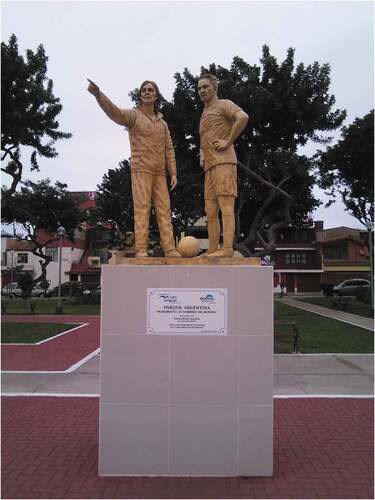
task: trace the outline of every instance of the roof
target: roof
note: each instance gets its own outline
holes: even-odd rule
[[[74,273],[81,274],[83,273],[88,274],[100,274],[102,268],[98,267],[93,267],[88,265],[87,261],[79,263],[72,263],[71,268],[69,272],[69,274],[76,274]]]
[[[32,242],[28,241],[21,240],[15,239],[9,239],[7,242],[6,250],[23,251],[32,251],[35,247],[35,246]]]
[[[320,244],[324,246],[328,246],[332,244],[338,243],[350,240],[362,246],[366,246],[366,242],[358,236],[351,234],[346,234],[348,235],[344,235],[332,238],[321,240],[319,240]]]
[[[326,229],[322,231],[317,231],[317,240],[321,242],[324,241],[330,240],[330,241],[338,239],[346,239],[351,236],[357,239],[357,241],[360,240],[360,234],[366,232],[363,230],[354,228],[350,228],[345,226],[340,226],[334,228]]]

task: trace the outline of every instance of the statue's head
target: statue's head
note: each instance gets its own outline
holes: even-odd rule
[[[154,111],[157,112],[159,108],[161,101],[161,95],[158,87],[155,82],[150,80],[145,80],[141,85],[138,92],[137,97],[137,102],[139,106],[143,104],[152,102],[154,105]]]
[[[198,81],[198,93],[200,97],[203,102],[209,101],[217,94],[218,88],[218,80],[215,76],[208,73],[202,73]]]

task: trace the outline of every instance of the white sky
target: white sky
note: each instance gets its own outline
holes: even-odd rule
[[[60,97],[63,109],[59,117],[60,129],[74,134],[72,139],[56,142],[57,159],[40,159],[41,172],[31,174],[26,168],[24,177],[34,179],[49,178],[66,182],[69,190],[95,190],[109,168],[117,167],[120,161],[130,156],[128,137],[124,129],[107,118],[87,91],[87,77],[97,82],[103,91],[120,107],[133,107],[127,93],[146,79],[155,80],[164,96],[171,100],[175,84],[173,75],[186,67],[195,75],[199,74],[200,68],[213,62],[228,68],[234,56],[240,56],[250,64],[259,64],[263,44],[269,45],[271,53],[280,61],[284,60],[289,47],[295,48],[295,63],[311,64],[315,61],[331,64],[331,91],[336,97],[336,108],[347,110],[346,125],[369,112],[374,107],[373,52],[373,2],[367,1],[226,1],[157,2],[99,1],[34,2],[2,1],[2,40],[7,42],[12,33],[17,35],[20,52],[24,55],[27,48],[34,50],[42,42],[49,60],[47,76],[53,79],[55,96]],[[345,212],[340,201],[328,209],[320,208],[314,213],[314,220],[325,220],[325,228],[343,225],[361,227],[359,223]],[[315,151],[316,145],[305,147],[305,153],[309,155]],[[316,189],[317,198],[324,199],[322,191]]]

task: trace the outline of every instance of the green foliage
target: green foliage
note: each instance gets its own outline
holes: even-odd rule
[[[119,163],[119,167],[114,169],[109,169],[107,173],[103,176],[102,183],[97,186],[96,209],[93,213],[93,222],[97,222],[104,221],[111,222],[114,228],[114,243],[122,246],[126,231],[132,231],[134,222],[132,193],[131,186],[131,178],[130,165],[128,161],[124,160]]]
[[[201,68],[201,73],[206,72],[216,75],[219,81],[218,97],[235,101],[249,116],[249,123],[235,144],[238,159],[239,195],[236,205],[237,225],[237,241],[241,239],[241,234],[245,235],[244,243],[250,250],[255,246],[260,235],[265,245],[273,240],[278,229],[292,222],[296,225],[305,225],[309,213],[321,203],[313,196],[314,177],[310,158],[297,154],[297,148],[306,144],[308,140],[325,144],[329,139],[323,137],[322,132],[333,130],[340,126],[345,117],[345,111],[334,110],[335,98],[328,93],[330,82],[328,64],[320,65],[316,62],[305,67],[302,63],[295,67],[293,49],[289,49],[285,61],[278,63],[271,54],[268,47],[264,45],[260,66],[250,64],[235,56],[229,69],[214,64]],[[164,102],[161,110],[170,128],[176,153],[179,184],[176,194],[172,195],[175,219],[182,225],[197,220],[203,213],[203,173],[199,165],[199,122],[203,107],[197,92],[198,76],[193,76],[186,67],[184,72],[175,74],[176,86],[172,103]],[[279,186],[292,196],[292,202],[249,176],[249,169],[274,185]]]
[[[17,279],[17,283],[20,288],[21,288],[22,292],[22,298],[25,299],[31,295],[31,291],[33,287],[33,276],[31,273],[27,272],[19,275]]]
[[[10,37],[8,45],[2,41],[1,48],[2,77],[1,86],[1,109],[2,129],[1,133],[2,149],[2,161],[7,161],[7,165],[1,169],[12,177],[11,187],[3,192],[3,198],[6,203],[14,192],[22,177],[23,166],[21,159],[20,146],[29,146],[31,150],[30,162],[32,170],[39,170],[37,156],[55,158],[58,154],[54,147],[54,143],[60,139],[70,138],[72,134],[59,131],[59,124],[57,119],[62,109],[59,98],[55,97],[53,93],[53,83],[51,79],[47,79],[47,64],[48,58],[45,53],[43,45],[39,45],[35,53],[31,50],[26,50],[26,60],[19,54],[16,35]]]
[[[38,231],[42,230],[51,235],[53,240],[58,239],[55,234],[59,226],[63,226],[69,239],[74,242],[74,231],[80,223],[80,215],[78,207],[66,189],[67,185],[58,181],[52,186],[49,178],[35,182],[29,180],[23,182],[20,191],[16,192],[9,206],[2,211],[2,220],[8,224],[15,222],[21,225],[26,232],[25,240],[33,242],[37,245],[41,242],[38,239]]]
[[[66,190],[67,185],[57,181],[53,186],[48,178],[37,182],[27,181],[22,183],[21,190],[16,192],[2,212],[2,221],[8,224],[15,222],[23,228],[24,232],[23,236],[15,235],[18,239],[30,242],[34,245],[32,253],[40,258],[41,270],[40,276],[33,280],[33,286],[46,280],[46,267],[51,260],[50,256],[45,255],[44,248],[50,243],[59,239],[56,233],[58,226],[64,226],[67,238],[74,242],[74,233],[81,220],[81,215],[78,206]]]
[[[347,210],[360,222],[368,228],[374,220],[374,110],[372,110],[362,118],[356,118],[351,125],[342,128],[341,135],[342,139],[333,147],[328,147],[326,152],[319,151],[316,156],[316,163],[320,172],[319,186],[326,190],[331,199],[327,204],[328,206],[334,201],[336,194],[340,195]]]

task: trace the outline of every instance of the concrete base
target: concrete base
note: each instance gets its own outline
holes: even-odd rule
[[[108,265],[102,267],[101,384],[99,454],[99,475],[218,476],[271,476],[273,469],[273,360],[273,325],[272,268],[241,265],[163,265]],[[228,335],[160,335],[147,333],[147,288],[196,288],[200,289],[217,288],[227,290]]]

